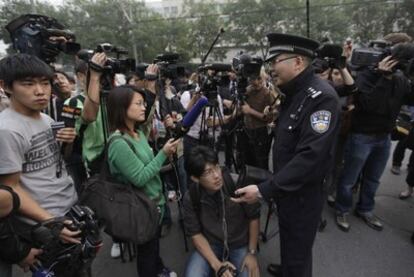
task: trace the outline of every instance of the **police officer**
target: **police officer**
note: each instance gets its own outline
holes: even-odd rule
[[[281,266],[272,264],[267,268],[274,276],[293,277],[307,277],[312,276],[312,248],[321,214],[323,203],[322,185],[334,156],[334,147],[338,131],[338,123],[340,108],[337,96],[333,88],[326,82],[315,76],[311,63],[319,43],[311,39],[290,35],[274,33],[267,35],[270,45],[269,51],[270,55],[266,61],[270,68],[270,72],[274,83],[285,96],[276,125],[273,158],[274,171],[272,179],[260,184],[247,186],[236,191],[237,198],[232,201],[252,203],[263,197],[267,200],[275,198],[278,209],[281,252]]]

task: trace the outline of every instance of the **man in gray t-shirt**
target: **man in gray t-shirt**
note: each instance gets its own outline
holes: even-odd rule
[[[18,227],[31,228],[27,223],[32,224],[50,219],[54,217],[64,215],[78,199],[72,180],[68,175],[62,161],[58,142],[67,143],[72,143],[76,135],[74,128],[62,128],[54,135],[51,127],[52,119],[41,112],[48,104],[51,94],[51,80],[53,76],[52,68],[36,57],[25,54],[14,54],[6,57],[0,61],[0,84],[10,96],[10,107],[0,113],[0,183],[12,188],[20,199],[20,207],[18,211],[20,218],[24,221]],[[71,231],[65,227],[60,231],[60,238],[64,241],[70,243],[80,243],[79,239],[75,238],[81,231]],[[4,269],[0,267],[0,272]]]
[[[50,126],[53,121],[50,117],[42,113],[39,119],[35,119],[21,114],[10,108],[8,108],[0,114],[0,175],[9,174],[20,172],[20,184],[25,191],[43,208],[54,216],[61,216],[67,213],[76,201],[77,197],[74,187],[73,182],[62,163],[59,145],[55,138],[52,130]]]

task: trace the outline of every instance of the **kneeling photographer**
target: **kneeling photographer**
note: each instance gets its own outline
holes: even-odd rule
[[[236,204],[229,200],[233,196],[236,186],[228,170],[219,166],[217,154],[211,149],[205,146],[195,146],[191,151],[185,162],[187,173],[195,183],[191,185],[184,198],[184,222],[187,234],[191,238],[196,249],[187,262],[185,276],[210,276],[212,272],[218,276],[228,277],[233,276],[259,276],[259,269],[256,255],[259,230],[260,204]]]

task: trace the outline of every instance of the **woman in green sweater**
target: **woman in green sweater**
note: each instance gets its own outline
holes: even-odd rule
[[[167,157],[175,153],[178,141],[169,140],[158,154],[154,156],[153,151],[149,145],[144,132],[140,129],[140,125],[145,122],[145,113],[146,107],[145,96],[145,92],[137,88],[130,86],[122,86],[113,89],[109,94],[107,103],[108,109],[108,118],[110,129],[112,133],[110,139],[115,136],[121,136],[125,139],[113,139],[109,146],[108,155],[108,161],[111,174],[115,179],[122,183],[130,183],[144,191],[152,200],[157,200],[162,214],[164,212],[165,200],[162,190],[162,184],[160,176],[160,170]],[[139,276],[152,277],[169,275],[166,271],[162,263],[159,253],[159,233],[155,238],[143,244],[137,246],[137,268]],[[125,140],[129,142],[133,149],[128,144]]]

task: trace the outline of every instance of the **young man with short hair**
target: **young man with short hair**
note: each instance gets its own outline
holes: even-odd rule
[[[17,54],[6,57],[0,61],[0,84],[10,96],[10,107],[3,111],[0,115],[0,183],[11,187],[21,200],[19,212],[20,216],[14,227],[17,232],[28,232],[34,224],[59,216],[64,216],[77,201],[77,196],[72,180],[66,171],[60,152],[59,142],[66,143],[72,143],[76,134],[73,128],[62,128],[54,134],[51,127],[53,120],[41,111],[47,107],[51,94],[51,83],[53,76],[52,68],[36,57],[25,54]],[[79,239],[73,238],[78,235],[80,231],[71,231],[65,227],[60,233],[60,239],[70,243],[79,243]]]
[[[185,276],[209,276],[210,273],[214,273],[218,276],[232,276],[231,271],[238,271],[240,276],[259,276],[259,269],[256,255],[259,230],[260,204],[236,204],[229,199],[235,190],[235,186],[228,171],[220,169],[217,156],[212,149],[205,146],[196,146],[191,151],[185,162],[187,173],[194,182],[187,192],[184,198],[184,222],[187,234],[191,238],[196,249],[188,261]]]

